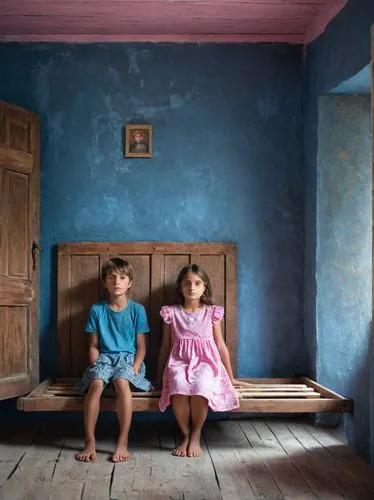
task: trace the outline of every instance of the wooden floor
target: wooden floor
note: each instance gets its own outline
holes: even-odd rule
[[[173,424],[152,422],[134,424],[131,433],[131,458],[128,463],[114,464],[108,460],[115,444],[116,424],[106,423],[98,427],[98,460],[94,463],[79,463],[74,458],[75,453],[83,447],[82,425],[57,423],[3,426],[0,430],[0,498],[6,500],[25,499],[29,500],[62,499],[76,500],[165,499],[229,499],[267,499],[271,500],[290,499],[374,499],[374,469],[360,459],[349,450],[342,435],[334,430],[314,426],[306,420],[288,418],[283,420],[263,419],[235,420],[206,423],[204,430],[204,457],[194,459],[172,457],[170,452],[175,443],[176,430]]]

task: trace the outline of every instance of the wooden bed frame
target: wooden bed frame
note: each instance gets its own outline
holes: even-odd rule
[[[87,335],[84,331],[89,306],[106,296],[100,278],[101,266],[111,257],[118,256],[128,260],[133,266],[135,275],[131,298],[143,304],[147,310],[151,331],[146,361],[148,378],[154,380],[162,330],[162,320],[159,314],[162,305],[173,303],[176,276],[181,267],[190,263],[199,263],[209,274],[217,303],[225,307],[223,331],[230,354],[232,365],[235,373],[237,354],[237,303],[236,248],[234,243],[192,243],[160,242],[112,243],[100,242],[96,243],[66,243],[58,245],[58,362],[60,378],[45,380],[28,395],[18,399],[18,409],[26,411],[82,411],[84,397],[73,390],[74,383],[82,374],[88,363]],[[240,412],[271,413],[351,412],[354,403],[305,377],[293,378],[243,379],[252,385],[240,389]],[[159,391],[133,393],[133,411],[158,411]],[[115,398],[102,396],[101,410],[115,410]]]

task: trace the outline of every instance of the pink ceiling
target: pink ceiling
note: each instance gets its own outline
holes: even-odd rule
[[[347,0],[157,0],[0,0],[0,40],[7,41],[119,41],[221,42],[265,42],[308,43],[322,33],[331,19],[341,10]]]

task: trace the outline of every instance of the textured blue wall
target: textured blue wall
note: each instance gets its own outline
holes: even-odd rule
[[[320,307],[330,292],[320,287],[318,293],[325,293],[317,298],[317,270],[316,266],[317,238],[317,224],[326,222],[326,216],[317,211],[317,195],[321,196],[322,192],[317,190],[317,152],[318,98],[343,81],[355,74],[370,62],[370,27],[374,20],[374,3],[363,0],[350,0],[345,7],[328,27],[324,34],[308,47],[306,54],[304,87],[305,91],[304,111],[305,115],[304,119],[305,225],[305,329],[311,361],[315,356],[316,364],[314,370],[317,378],[328,380],[332,388],[340,389],[349,396],[357,396],[355,415],[367,415],[367,404],[362,399],[362,394],[352,390],[359,376],[351,372],[351,376],[342,387],[338,374],[346,369],[349,373],[349,359],[340,366],[341,358],[339,354],[339,364],[336,359],[336,348],[339,344],[341,328],[329,328],[327,335],[331,340],[327,343],[316,337],[318,333],[316,319],[319,318],[318,330],[322,327],[321,320],[325,321],[323,328],[333,325],[336,307],[323,317]],[[354,350],[352,356],[358,359],[362,356],[360,340],[367,337],[369,325],[364,325],[366,319],[372,313],[368,309],[372,294],[365,288],[366,295],[359,302],[365,310],[364,320],[358,319],[359,337],[346,345],[346,350]],[[357,449],[367,457],[367,444],[368,438],[367,417],[362,423],[359,417],[348,425],[351,442]],[[352,327],[353,313],[350,308],[339,318],[340,326],[347,320]],[[347,214],[346,231],[350,231],[358,209],[356,205],[354,214]],[[354,281],[351,280],[345,293],[357,294]],[[369,209],[366,230],[371,233],[370,216],[371,208]],[[368,402],[370,397],[369,386],[365,396]],[[338,279],[333,284],[338,295]],[[337,196],[336,190],[325,195]],[[359,191],[359,183],[356,188],[355,197]],[[335,366],[336,376],[331,374]],[[338,251],[342,251],[342,247],[334,248]],[[357,371],[361,370],[363,366],[357,366]],[[340,258],[344,258],[344,254],[340,253]],[[351,245],[348,250],[354,251]],[[363,373],[364,380],[367,374]],[[371,261],[366,263],[371,266]],[[373,435],[371,441],[373,447]]]
[[[371,94],[371,64],[369,64],[357,73],[340,84],[332,89],[329,93],[350,93]]]
[[[308,372],[303,341],[302,299],[303,277],[302,125],[302,56],[300,47],[274,45],[215,45],[121,44],[71,45],[57,44],[1,44],[0,49],[0,97],[41,114],[42,144],[41,167],[41,242],[43,249],[41,266],[41,376],[54,375],[56,368],[56,265],[54,244],[65,241],[109,240],[138,241],[236,241],[239,249],[239,330],[238,371],[241,376],[284,376]],[[154,125],[154,157],[150,159],[126,159],[123,155],[123,125],[134,120]]]
[[[371,248],[372,237],[371,230],[371,151],[370,96],[357,95],[321,96],[319,107],[317,178],[317,256],[316,260],[317,290],[317,374],[321,383],[353,398],[355,405],[354,418],[348,418],[346,427],[349,439],[363,456],[369,457],[369,361],[371,330],[371,289],[372,277]]]

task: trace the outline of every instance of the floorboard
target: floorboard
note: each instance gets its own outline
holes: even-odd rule
[[[305,425],[301,422],[288,424],[289,429],[295,437],[303,446],[308,453],[308,456],[313,458],[314,463],[319,463],[324,470],[326,475],[331,479],[344,497],[353,500],[365,499],[366,500],[373,499],[373,497],[367,490],[362,483],[349,473],[342,465],[339,461],[335,459],[323,445],[312,436],[314,425]],[[332,436],[328,429],[321,429],[322,432]],[[368,464],[360,460],[364,470]],[[373,472],[374,468],[370,467]]]
[[[75,455],[84,445],[83,423],[32,423],[28,426],[13,424],[3,425],[0,431],[0,500],[114,500],[139,499],[162,500],[248,500],[252,499],[271,500],[307,500],[319,498],[323,500],[368,500],[374,498],[374,469],[352,452],[346,444],[344,432],[311,424],[309,420],[289,417],[284,419],[266,418],[239,419],[207,422],[204,427],[202,441],[203,456],[195,459],[174,457],[171,452],[180,439],[174,422],[151,422],[134,423],[130,433],[130,458],[127,462],[114,464],[110,459],[115,447],[118,424],[100,423],[97,430],[97,460],[89,464],[75,461]]]

